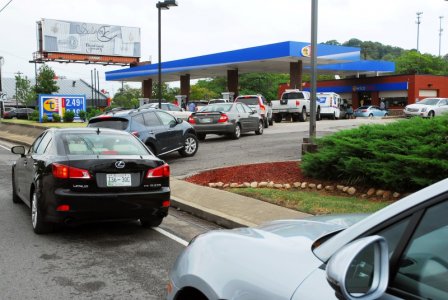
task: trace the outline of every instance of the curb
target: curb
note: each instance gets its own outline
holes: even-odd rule
[[[202,219],[216,224],[225,228],[230,229],[242,227],[256,227],[258,224],[251,223],[216,211],[203,207],[199,205],[195,205],[189,202],[179,198],[171,196],[171,207],[187,212],[193,215]]]

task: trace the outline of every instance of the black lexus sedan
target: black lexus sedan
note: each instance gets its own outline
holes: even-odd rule
[[[21,155],[12,167],[13,202],[18,203],[22,201],[31,208],[31,219],[34,232],[39,234],[52,231],[55,223],[79,223],[95,221],[139,219],[143,227],[151,227],[160,225],[164,217],[167,216],[170,203],[169,166],[163,161],[154,156],[140,140],[127,132],[101,128],[86,128],[56,129],[52,128],[45,131],[36,139],[28,151],[22,146],[11,147],[12,153]]]

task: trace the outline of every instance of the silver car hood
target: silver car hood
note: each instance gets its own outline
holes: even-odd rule
[[[320,237],[348,227],[340,224],[310,220],[286,220],[270,222],[256,228],[242,228],[231,230],[213,231],[199,236],[190,244],[178,258],[170,275],[174,285],[180,288],[187,286],[200,286],[210,299],[290,299],[296,289],[305,278],[323,263],[312,252],[313,242]]]

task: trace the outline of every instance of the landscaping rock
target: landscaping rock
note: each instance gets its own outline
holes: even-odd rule
[[[299,188],[301,186],[301,182],[294,182],[293,185],[295,188]]]
[[[215,185],[215,187],[220,188],[221,188],[225,185],[224,184],[223,182],[217,182]]]
[[[249,188],[251,187],[251,184],[247,182],[244,182],[243,185],[244,187]]]
[[[350,187],[347,191],[348,194],[351,195],[355,195],[356,193],[356,188],[352,187]]]
[[[328,191],[333,191],[334,190],[334,186],[325,186],[325,190]]]
[[[394,192],[392,196],[394,197],[392,198],[398,198],[402,195],[400,193],[396,192]]]
[[[274,186],[274,181],[273,183],[272,181],[268,183],[267,187],[269,188],[273,188]]]
[[[342,191],[345,192],[347,192],[349,188],[350,187],[346,186],[344,187],[343,187]]]
[[[385,191],[380,189],[376,191],[376,196],[382,197],[381,196],[385,193],[383,192]]]
[[[369,197],[374,195],[376,191],[375,188],[370,188],[367,192],[367,196],[369,196]]]
[[[278,189],[282,189],[283,187],[283,185],[281,184],[274,184],[274,188]]]
[[[258,186],[258,182],[251,182],[250,185],[251,188],[257,188]]]
[[[301,185],[302,190],[303,189],[307,188],[308,184],[307,182],[303,182]]]
[[[382,194],[383,199],[390,199],[392,195],[393,194],[389,191],[384,191],[383,196]]]
[[[289,184],[285,184],[284,183],[283,188],[288,189],[292,188],[291,187],[291,185]]]
[[[212,188],[216,187],[216,183],[209,183],[208,186]]]
[[[312,183],[311,183],[307,186],[312,189],[316,188],[316,184]]]
[[[268,182],[260,182],[258,185],[259,188],[264,188],[268,186]]]
[[[344,186],[342,185],[337,185],[336,188],[341,191],[343,190]]]
[[[240,185],[237,183],[231,183],[230,186],[232,188],[236,188]]]
[[[322,184],[318,184],[317,187],[318,190],[322,190],[323,187]]]
[[[223,188],[227,188],[231,185],[227,183],[228,184],[224,184]]]
[[[368,198],[368,195],[366,194],[362,194],[361,197],[362,198],[364,199]]]

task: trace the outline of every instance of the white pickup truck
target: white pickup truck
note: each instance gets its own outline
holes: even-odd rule
[[[300,122],[305,122],[310,114],[310,93],[305,91],[301,91],[296,89],[287,89],[282,95],[280,100],[271,100],[273,118],[276,122],[280,122],[284,119],[292,119],[293,122],[302,121]],[[320,120],[320,106],[318,102],[316,102],[316,120]]]

